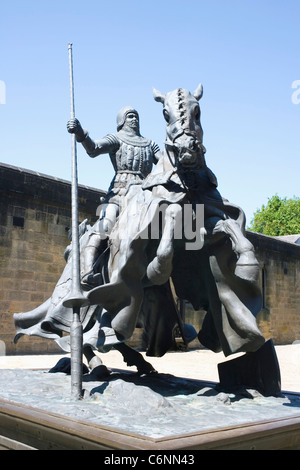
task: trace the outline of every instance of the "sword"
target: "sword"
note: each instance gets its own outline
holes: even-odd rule
[[[72,179],[71,194],[72,216],[72,286],[71,291],[67,299],[63,303],[64,306],[73,309],[73,316],[70,330],[71,352],[71,393],[73,398],[78,400],[82,398],[82,357],[83,329],[80,317],[80,309],[90,303],[84,295],[81,287],[80,278],[80,262],[79,239],[78,206],[78,190],[77,167],[77,158],[76,135],[72,133]],[[74,93],[73,66],[72,49],[72,44],[68,44],[69,60],[70,91],[71,105],[71,118],[75,118]]]

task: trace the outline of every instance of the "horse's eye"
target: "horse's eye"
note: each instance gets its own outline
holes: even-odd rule
[[[168,124],[170,117],[168,111],[165,109],[163,109],[163,114],[166,121]]]
[[[198,105],[197,107],[195,107],[194,115],[196,120],[199,120],[200,118],[200,109]]]

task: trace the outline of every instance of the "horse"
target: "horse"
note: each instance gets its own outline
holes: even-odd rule
[[[141,324],[146,331],[147,341],[147,355],[162,355],[170,348],[169,331],[177,321],[170,295],[170,281],[177,296],[190,302],[196,310],[203,309],[207,311],[201,330],[197,336],[203,345],[216,352],[222,350],[226,356],[238,352],[254,352],[264,344],[265,340],[257,326],[255,318],[261,308],[261,296],[258,284],[259,265],[252,245],[245,235],[245,215],[242,209],[223,198],[217,189],[217,180],[214,174],[206,165],[199,102],[204,91],[201,83],[193,94],[181,87],[165,95],[154,89],[154,99],[163,104],[163,113],[166,123],[166,139],[164,151],[156,167],[140,186],[129,188],[126,203],[110,236],[109,283],[94,288],[87,295],[91,305],[102,305],[104,313],[99,325],[97,348],[104,352],[129,339],[137,325]],[[185,213],[188,207],[191,216],[189,236],[185,233]],[[156,303],[145,309],[150,292],[155,292]],[[199,223],[199,214],[203,214],[202,223]],[[191,243],[191,231],[194,238]],[[151,235],[154,230],[156,236]]]

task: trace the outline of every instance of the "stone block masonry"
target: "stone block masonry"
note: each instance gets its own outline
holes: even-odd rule
[[[298,244],[280,240],[275,237],[271,237],[251,232],[247,232],[247,236],[254,246],[260,265],[260,281],[263,298],[263,307],[257,318],[258,324],[266,339],[272,338],[275,344],[290,344],[300,341],[300,245]]]

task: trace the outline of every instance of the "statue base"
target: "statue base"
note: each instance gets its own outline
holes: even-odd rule
[[[112,369],[109,378],[97,379],[91,374],[83,374],[83,386],[85,390],[82,401],[71,398],[71,376],[65,373],[51,374],[44,370],[0,369],[0,448],[30,448],[42,450],[108,450],[111,457],[113,451],[157,451],[173,453],[180,450],[191,456],[195,450],[209,449],[213,450],[280,449],[300,449],[300,392],[282,392],[281,396],[263,396],[259,393],[246,395],[240,389],[233,393],[220,392],[220,384],[211,382],[178,377],[168,374],[153,374],[141,376],[118,369]],[[99,457],[105,458],[105,453]]]
[[[181,429],[179,433],[174,436],[167,436],[163,438],[153,438],[115,428],[93,424],[86,421],[74,419],[4,400],[0,399],[0,450],[95,450],[110,451],[101,453],[97,458],[104,459],[107,455],[112,456],[114,450],[119,457],[121,451],[127,451],[123,454],[129,457],[128,451],[133,451],[133,456],[138,451],[149,451],[151,456],[153,451],[160,451],[161,456],[165,453],[176,455],[176,451],[180,451],[191,458],[197,450],[300,450],[300,415],[288,418],[276,419],[246,423],[242,425],[230,426],[204,431],[199,428],[198,432],[186,433]]]

